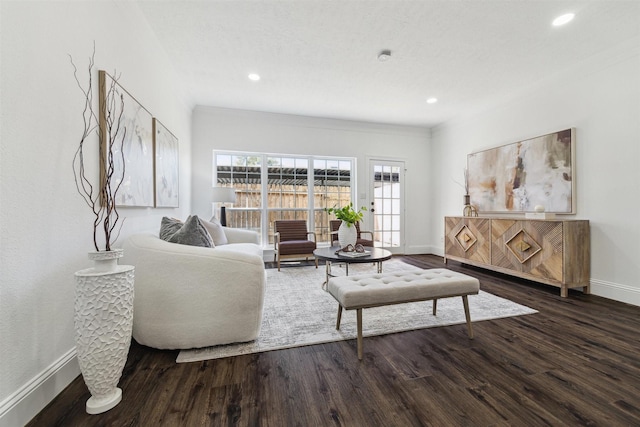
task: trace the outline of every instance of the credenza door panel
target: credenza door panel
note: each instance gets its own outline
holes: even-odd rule
[[[467,217],[447,217],[445,220],[445,253],[458,257],[482,263],[490,263],[490,219]]]
[[[542,278],[556,281],[560,284],[563,280],[563,223],[559,221],[531,221],[509,220],[492,220],[492,228],[491,264],[497,266],[533,275]]]

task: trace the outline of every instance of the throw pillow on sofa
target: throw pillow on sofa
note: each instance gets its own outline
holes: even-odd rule
[[[201,218],[200,217],[200,221],[204,227],[209,233],[212,239],[215,246],[218,246],[228,244],[228,240],[224,232],[223,226],[220,223],[215,217],[211,221],[207,221]]]
[[[167,236],[174,225],[171,224],[171,220],[165,217],[163,218],[161,226],[160,238],[169,242],[194,246],[208,247],[210,248],[215,246],[208,232],[201,223],[197,215],[193,216],[189,217],[181,227],[171,235]],[[163,225],[165,225],[165,231],[163,235]]]
[[[183,222],[177,219],[173,218],[163,217],[161,223],[159,234],[160,239],[167,241],[174,234],[185,224]]]

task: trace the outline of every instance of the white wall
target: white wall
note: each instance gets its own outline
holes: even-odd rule
[[[206,107],[197,107],[193,113],[193,148],[192,169],[193,213],[206,217],[211,215],[211,197],[213,157],[213,150],[234,150],[241,151],[355,157],[357,161],[357,194],[367,192],[367,159],[371,157],[404,160],[407,171],[405,184],[406,215],[405,253],[423,253],[427,251],[429,214],[430,210],[429,191],[430,133],[428,129],[316,118]],[[358,199],[355,203],[369,205],[369,200]]]
[[[1,1],[0,6],[1,51],[0,122],[0,271],[0,425],[22,425],[40,410],[79,373],[75,357],[73,331],[74,271],[91,266],[86,254],[92,247],[92,219],[89,210],[75,190],[71,164],[83,126],[81,119],[83,97],[76,86],[68,55],[72,56],[81,70],[80,77],[86,82],[86,68],[95,42],[97,51],[94,78],[97,83],[97,69],[121,72],[120,83],[179,138],[181,162],[181,209],[121,209],[120,213],[126,218],[120,240],[135,230],[158,227],[162,215],[184,216],[190,202],[190,108],[186,104],[171,65],[133,2],[94,1],[19,2]],[[97,166],[97,155],[90,161]],[[124,402],[135,397],[124,395]]]
[[[468,153],[572,127],[576,127],[577,177],[577,214],[568,218],[589,219],[591,226],[591,259],[592,293],[640,306],[640,224],[637,220],[640,209],[640,143],[640,40],[633,39],[582,64],[577,64],[571,72],[548,79],[543,85],[536,87],[493,109],[443,125],[433,130],[433,168],[433,187],[436,192],[435,220],[432,224],[432,243],[437,246],[439,255],[443,253],[444,215],[461,215],[463,190],[454,183],[454,179],[461,181]]]

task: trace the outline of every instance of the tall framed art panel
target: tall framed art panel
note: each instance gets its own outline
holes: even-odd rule
[[[154,194],[156,207],[179,207],[179,154],[178,139],[158,120],[154,117],[153,121],[154,151]]]
[[[111,76],[101,69],[99,72],[100,134],[102,150],[101,155],[101,176],[105,177],[110,174],[112,178],[112,185],[117,188],[115,200],[117,206],[132,207],[154,207],[154,168],[152,120],[152,115]]]

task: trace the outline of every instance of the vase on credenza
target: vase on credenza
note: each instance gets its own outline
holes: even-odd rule
[[[86,404],[86,411],[90,414],[99,414],[115,407],[122,400],[122,390],[117,387],[126,361],[131,341],[133,317],[134,279],[134,266],[118,265],[118,260],[123,254],[121,249],[107,251],[89,252],[89,259],[94,261],[94,267],[75,272],[76,284],[76,291],[74,313],[75,336],[77,355],[83,378],[91,394]]]
[[[477,217],[478,213],[477,208],[470,203],[470,195],[466,193],[463,197],[463,204],[464,202],[463,211],[463,216],[468,217]]]
[[[343,220],[338,230],[338,239],[340,247],[344,248],[350,244],[355,245],[357,241],[357,230],[355,224],[351,224]]]

